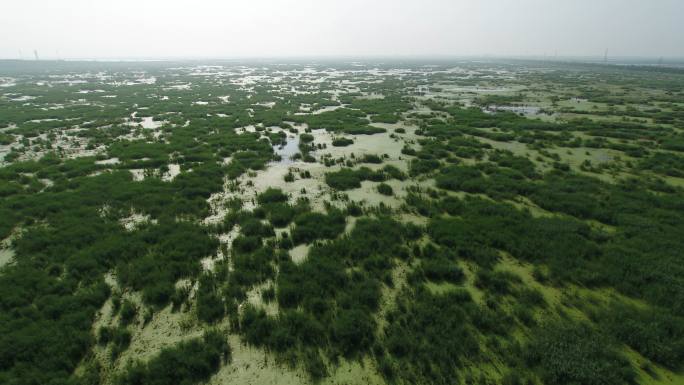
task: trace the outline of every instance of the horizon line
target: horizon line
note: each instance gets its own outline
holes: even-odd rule
[[[600,60],[602,62],[614,62],[618,60],[684,60],[684,55],[661,56],[643,55],[617,55],[609,56],[607,60],[604,55],[590,54],[550,55],[526,54],[403,54],[341,54],[337,55],[275,55],[271,56],[259,55],[213,56],[115,56],[98,56],[90,57],[86,56],[60,57],[50,57],[38,59],[30,58],[0,57],[0,61],[46,62],[59,61],[92,61],[96,62],[153,61],[191,61],[212,60],[225,61],[254,60],[339,60],[370,59],[374,60],[383,59],[495,59],[525,59],[555,61],[562,59]]]

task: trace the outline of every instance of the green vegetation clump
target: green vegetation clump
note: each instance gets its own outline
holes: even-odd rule
[[[559,278],[569,278],[576,274],[574,279],[586,273],[582,261],[591,259],[601,254],[600,250],[589,227],[579,221],[557,218],[534,218],[528,213],[516,209],[509,205],[492,203],[477,199],[469,199],[465,205],[465,209],[460,218],[436,218],[431,220],[428,226],[428,233],[438,244],[448,247],[463,258],[469,259],[484,266],[492,265],[498,258],[495,249],[502,249],[523,260],[547,263],[554,274]]]
[[[138,258],[129,260],[122,259],[117,266],[117,275],[120,282],[142,292],[144,301],[150,305],[161,306],[168,304],[174,292],[174,285],[178,279],[199,273],[200,267],[199,259],[214,253],[218,245],[217,241],[208,235],[206,230],[196,225],[187,223],[164,222],[157,225],[148,227],[145,231],[135,233],[136,237],[129,240],[128,247],[130,251],[140,253]],[[145,248],[152,248],[154,244],[154,251],[144,253]]]
[[[197,300],[197,316],[199,320],[209,323],[212,323],[222,319],[225,313],[225,307],[224,302],[219,290],[215,277],[211,275],[206,274],[201,276],[199,282],[196,294]]]
[[[292,232],[292,238],[295,244],[308,243],[318,239],[332,239],[338,236],[345,228],[345,217],[341,211],[333,210],[327,214],[323,214],[315,212],[304,213],[296,217],[294,221],[295,226]]]
[[[377,187],[378,192],[383,195],[389,196],[393,195],[393,190],[391,186],[385,183],[380,183]]]
[[[614,384],[631,384],[636,383],[636,374],[630,364],[607,338],[587,325],[583,324],[562,323],[558,322],[540,327],[535,333],[525,352],[526,361],[540,372],[540,376],[544,383],[563,384],[602,384],[608,382]]]
[[[644,159],[637,166],[644,170],[648,170],[658,174],[676,177],[684,178],[684,156],[675,154],[657,153]]]
[[[674,370],[679,370],[684,359],[684,318],[672,315],[664,309],[639,309],[623,304],[616,303],[599,312],[598,317],[599,325],[603,327],[617,340],[627,345],[652,361]]]
[[[322,128],[334,132],[341,132],[353,135],[370,135],[385,132],[385,129],[370,126],[368,121],[364,112],[347,108],[340,108],[333,111],[327,111],[319,114],[303,115],[294,116],[291,118],[297,122],[308,124],[309,128],[316,129]]]
[[[355,140],[351,139],[342,137],[337,137],[339,138],[334,138],[332,142],[332,145],[336,147],[345,147],[353,144]]]
[[[421,266],[422,272],[429,281],[440,282],[461,283],[464,277],[464,274],[462,270],[454,261],[447,258],[442,257],[440,258],[428,259],[424,261]]]
[[[409,172],[411,176],[418,176],[418,175],[431,173],[440,168],[441,164],[438,160],[432,159],[414,159],[409,164]],[[412,151],[403,151],[408,155],[412,155]]]
[[[165,384],[174,383],[191,385],[206,381],[217,371],[221,363],[231,362],[231,350],[224,335],[216,331],[206,332],[203,337],[180,343],[172,347],[162,349],[160,353],[145,363],[139,362],[126,366],[116,380],[116,384]]]
[[[136,307],[129,299],[124,300],[119,313],[120,317],[120,322],[124,325],[131,323],[134,319],[137,313]]]
[[[288,204],[288,196],[279,189],[270,188],[257,196],[257,201],[262,209],[273,226],[279,228],[287,226],[297,215],[309,210],[308,202],[300,201],[293,205]]]
[[[314,136],[310,134],[306,133],[303,133],[299,135],[300,142],[307,143],[313,142],[314,138]]]
[[[327,173],[325,176],[325,180],[328,185],[333,188],[341,190],[345,190],[357,188],[361,187],[361,181],[365,179],[362,178],[368,173],[366,172],[359,172],[349,169],[343,169],[333,173]]]
[[[288,259],[281,262],[276,284],[276,296],[281,312],[278,317],[267,316],[262,310],[247,308],[241,319],[241,329],[249,343],[266,346],[281,354],[300,351],[307,361],[306,367],[314,379],[322,373],[318,350],[332,358],[339,356],[355,358],[368,351],[377,340],[374,332],[376,325],[372,315],[379,307],[381,282],[391,267],[394,256],[403,254],[402,248],[408,232],[401,224],[387,218],[376,219],[360,218],[349,235],[324,243],[315,243],[304,261],[297,265]],[[351,271],[347,266],[355,266]]]
[[[442,295],[433,295],[423,291],[412,297],[403,298],[408,302],[388,316],[393,320],[385,329],[387,354],[386,363],[387,367],[382,373],[389,379],[394,377],[409,379],[418,382],[453,384],[460,384],[460,369],[464,367],[467,361],[478,358],[481,350],[476,331],[469,322],[469,311],[473,311],[471,299],[467,292],[460,291],[447,293]]]
[[[382,163],[382,159],[380,156],[373,154],[367,154],[362,157],[358,160],[362,163],[365,163],[378,164]]]
[[[336,172],[326,173],[325,176],[325,182],[331,187],[338,190],[347,190],[361,187],[361,181],[367,181],[382,182],[388,179],[405,179],[405,175],[395,167],[387,164],[382,170],[374,171],[366,167],[362,167],[356,170],[344,168]]]
[[[0,133],[0,145],[9,145],[14,142],[15,138],[11,135]]]
[[[288,202],[288,196],[282,192],[282,190],[275,188],[268,188],[267,190],[257,196],[257,200],[260,205],[264,205],[266,204]]]
[[[116,360],[129,346],[132,337],[130,331],[123,327],[119,327],[112,331],[110,356],[112,361]]]

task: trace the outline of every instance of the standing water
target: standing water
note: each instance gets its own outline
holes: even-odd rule
[[[289,164],[293,163],[292,157],[299,152],[299,136],[288,136],[285,145],[280,145],[274,146],[274,152],[282,158],[278,163],[281,164]]]

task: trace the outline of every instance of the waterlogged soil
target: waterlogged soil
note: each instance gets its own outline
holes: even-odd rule
[[[80,89],[89,82],[69,75],[43,83],[50,87],[61,83],[82,85],[71,91],[79,98],[65,103],[44,103],[40,98],[13,91],[0,96],[14,104],[41,105],[44,111],[112,104],[121,108],[120,125],[110,122],[94,124],[104,137],[111,127],[129,130],[111,139],[115,141],[143,141],[149,144],[171,142],[170,129],[190,126],[192,119],[213,119],[210,125],[220,126],[240,112],[242,120],[231,121],[237,134],[279,130],[268,113],[278,112],[289,96],[311,96],[312,100],[295,104],[289,119],[311,118],[354,106],[347,94],[376,102],[392,98],[393,91],[410,98],[410,108],[396,114],[400,123],[369,123],[387,131],[371,135],[352,135],[320,129],[312,130],[315,162],[305,162],[294,158],[299,152],[299,135],[286,131],[286,144],[272,147],[281,160],[267,162],[265,169],[248,171],[235,180],[225,179],[223,189],[208,197],[209,215],[196,221],[217,229],[229,212],[228,203],[237,197],[247,211],[257,208],[256,197],[270,188],[278,188],[288,195],[291,204],[304,197],[315,211],[324,212],[329,204],[342,208],[351,200],[369,208],[381,206],[391,209],[395,219],[425,227],[431,219],[403,208],[408,190],[437,190],[433,176],[385,181],[393,189],[391,196],[378,193],[378,182],[364,181],[359,188],[337,193],[325,183],[325,174],[348,166],[323,164],[323,158],[377,170],[389,164],[407,173],[411,157],[400,153],[406,145],[420,151],[418,127],[446,120],[450,114],[438,108],[439,103],[469,107],[494,115],[507,112],[552,122],[581,117],[618,123],[622,118],[608,112],[626,112],[628,106],[616,106],[578,96],[581,90],[549,87],[548,83],[525,80],[525,74],[506,69],[485,71],[473,66],[437,70],[440,80],[427,84],[431,69],[348,68],[341,70],[307,67],[294,70],[278,69],[270,73],[263,68],[243,66],[229,67],[219,66],[182,67],[168,70],[176,76],[189,76],[157,84],[163,75],[141,74],[134,79],[105,80],[94,89]],[[170,306],[155,311],[148,323],[143,324],[141,313],[129,327],[132,334],[131,346],[113,363],[106,348],[93,346],[93,356],[102,364],[104,383],[110,385],[114,374],[121,371],[130,361],[151,359],[164,348],[201,335],[209,326],[198,323],[194,301],[197,284],[195,278],[184,278],[176,285],[191,287],[189,304],[174,313]],[[94,164],[104,167],[91,175],[119,168],[125,161],[108,154],[107,147],[88,138],[89,121],[66,130],[68,120],[46,117],[6,125],[2,133],[36,124],[43,132],[33,137],[13,133],[10,145],[0,145],[0,159],[15,149],[21,150],[18,161],[37,159],[51,151],[40,143],[53,134],[52,144],[64,159],[98,155]],[[611,182],[630,174],[626,171],[600,174],[583,170],[586,162],[596,166],[623,166],[640,160],[610,148],[535,146],[513,140],[504,142],[486,138],[502,131],[498,128],[479,127],[480,134],[463,134],[468,138],[531,160],[540,173],[552,170],[551,155],[577,173]],[[301,367],[291,368],[266,350],[247,345],[237,333],[229,336],[233,359],[209,379],[208,384],[311,384],[311,380]],[[549,305],[548,314],[562,313],[574,319],[589,320],[572,302],[595,294],[599,300],[618,297],[615,292],[543,285],[533,278],[534,266],[503,253],[493,269],[513,273],[525,286],[539,290]],[[331,374],[318,383],[325,384],[385,384],[373,359],[363,355],[360,359],[327,364]],[[479,266],[469,260],[457,260],[464,275],[463,283],[424,283],[428,292],[439,295],[465,289],[477,304],[486,305],[489,293],[476,284]],[[387,324],[386,316],[416,265],[397,260],[390,273],[394,286],[383,285],[380,309],[375,315],[379,334]],[[117,88],[139,87],[151,86],[148,104],[171,102],[192,91],[192,99],[183,99],[180,110],[153,116],[154,106],[122,105],[125,94],[117,95]],[[230,263],[231,243],[240,233],[239,226],[212,233],[221,243],[215,253],[200,260],[203,273],[214,273],[218,263]],[[170,183],[193,166],[170,153],[166,168],[129,169],[135,182],[154,176]],[[276,302],[263,301],[262,293],[276,285],[271,279],[248,288],[246,300],[238,304],[241,310],[249,303],[275,317],[280,311]],[[682,377],[656,366],[657,380],[638,367],[637,371],[641,384],[676,384]],[[109,298],[98,313],[91,334],[96,335],[100,327],[119,325]],[[132,233],[145,224],[157,222],[151,216],[132,211],[118,223]],[[508,202],[538,218],[558,215],[542,209],[525,197]],[[117,287],[117,278],[108,273],[105,282],[144,309],[139,293]],[[287,251],[296,265],[305,264],[311,245],[303,244]],[[397,91],[382,82],[403,77],[414,77],[410,87]],[[0,268],[13,261],[14,251],[6,244],[0,245]],[[196,78],[227,89],[199,96],[202,84],[196,84]],[[479,102],[489,97],[522,98],[521,102],[483,105]],[[477,370],[492,374],[488,379],[501,378],[501,364],[481,365]],[[366,164],[359,162],[366,154],[382,157],[382,164]],[[352,138],[354,144],[344,147],[333,147],[333,140],[340,137]],[[0,78],[0,88],[12,88],[22,79]],[[654,107],[636,102],[629,105],[637,115]],[[684,178],[662,177],[671,186],[684,186]],[[231,107],[246,97],[249,101],[243,111],[234,111]],[[569,134],[584,141],[595,138],[580,130]],[[586,221],[593,227],[611,233],[616,228]],[[356,223],[356,218],[348,217],[345,232],[349,235]],[[636,364],[645,360],[630,349],[626,353]],[[484,195],[439,191],[444,195],[463,197]],[[211,327],[226,331],[231,330],[226,319]],[[308,124],[284,121],[304,133]],[[476,165],[483,160],[457,159],[461,165]],[[340,105],[318,104],[314,97],[324,98]],[[606,143],[621,144],[623,140],[607,137]],[[184,108],[201,109],[201,113],[183,113]],[[606,89],[613,95],[621,93],[620,87]],[[57,121],[65,127],[46,129]],[[227,155],[222,164],[229,165],[233,158]],[[278,237],[291,228],[276,229]],[[286,175],[292,174],[295,181],[285,182]],[[364,111],[366,118],[369,122],[373,114]],[[524,340],[525,336],[518,332],[515,337]],[[672,103],[662,111],[676,108]],[[46,189],[54,182],[46,179]],[[654,119],[641,119],[651,125]],[[549,315],[538,311],[535,316]]]

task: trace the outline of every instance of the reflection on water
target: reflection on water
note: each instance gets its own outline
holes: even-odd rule
[[[154,121],[153,117],[143,117],[141,122],[140,123],[141,126],[146,129],[155,129],[160,128],[163,124],[162,122]]]
[[[536,115],[540,113],[541,109],[540,107],[532,106],[503,106],[491,105],[486,108],[482,110],[489,113],[498,112],[513,112],[517,114],[532,115]]]
[[[299,136],[288,136],[286,140],[286,144],[282,145],[274,146],[274,152],[282,158],[278,163],[283,164],[290,164],[294,162],[292,158],[295,154],[299,153]]]

